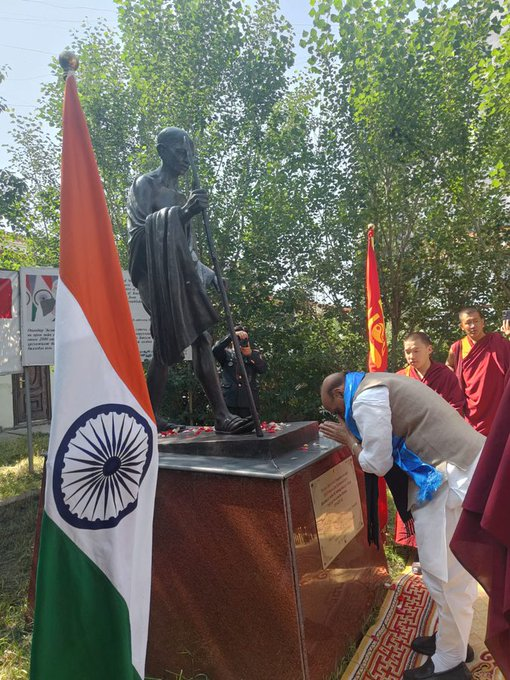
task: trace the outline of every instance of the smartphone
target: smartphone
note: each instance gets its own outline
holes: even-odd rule
[[[508,310],[503,310],[503,321],[510,321],[510,309],[506,309]]]

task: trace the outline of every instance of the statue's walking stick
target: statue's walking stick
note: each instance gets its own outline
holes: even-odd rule
[[[259,416],[256,407],[250,383],[249,382],[237,334],[236,334],[233,321],[220,266],[217,258],[216,251],[212,237],[207,209],[203,208],[202,213],[203,223],[209,250],[221,298],[227,321],[228,328],[231,336],[244,388],[248,397],[250,411],[252,415],[255,427],[257,437],[263,437]],[[193,177],[193,189],[200,189],[200,183],[195,161],[191,149],[189,149],[189,159]]]

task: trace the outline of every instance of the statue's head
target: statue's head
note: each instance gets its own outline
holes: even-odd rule
[[[192,154],[194,149],[192,140],[184,130],[174,127],[167,127],[157,134],[157,151],[164,165],[177,174],[182,175],[186,173],[190,165],[190,154]]]

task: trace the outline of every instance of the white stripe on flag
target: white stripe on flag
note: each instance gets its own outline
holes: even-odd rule
[[[143,678],[146,648],[150,594],[153,506],[158,467],[157,433],[153,422],[114,370],[92,330],[77,301],[61,280],[57,295],[55,347],[57,360],[55,379],[54,412],[48,453],[45,507],[49,516],[71,539],[107,576],[126,602],[130,612],[133,665]],[[78,418],[88,411],[106,404],[120,404],[132,409],[148,422],[153,436],[153,456],[140,487],[136,510],[124,516],[114,528],[89,529],[73,526],[63,517],[56,504],[52,482],[57,452],[64,438]]]

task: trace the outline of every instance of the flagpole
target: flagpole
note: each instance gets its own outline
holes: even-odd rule
[[[31,407],[30,378],[28,366],[24,366],[24,383],[25,405],[27,424],[27,436],[28,458],[29,473],[34,473],[33,458],[32,414]]]

